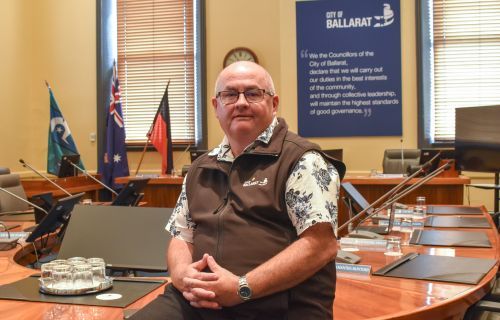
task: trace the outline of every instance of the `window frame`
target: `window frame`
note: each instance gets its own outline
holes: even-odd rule
[[[430,9],[428,0],[416,0],[417,42],[417,88],[418,92],[417,97],[418,109],[418,148],[446,148],[453,147],[455,143],[449,142],[431,142],[431,127],[432,85],[433,66],[432,55],[425,53],[433,52],[432,36],[429,35],[429,26],[432,22],[430,19]]]
[[[417,77],[418,129],[418,148],[443,148],[454,147],[454,140],[440,141],[432,141],[433,130],[432,126],[433,108],[433,97],[435,93],[433,88],[434,68],[434,41],[432,32],[433,24],[431,13],[433,9],[433,0],[418,0],[415,2],[416,22],[417,50]],[[478,106],[484,104],[478,102]],[[478,100],[482,97],[478,95]],[[483,105],[488,105],[491,103],[487,103]]]
[[[106,136],[106,114],[109,103],[109,96],[111,81],[113,62],[116,56],[116,46],[110,43],[116,39],[109,34],[112,32],[116,32],[115,28],[116,22],[112,21],[117,18],[114,14],[116,4],[116,0],[96,0],[96,37],[97,43],[96,47],[97,81],[97,141],[98,153],[97,151],[98,162],[104,152]],[[194,144],[183,144],[177,143],[173,145],[173,150],[199,149],[207,149],[207,127],[206,88],[206,67],[205,0],[193,0],[193,12],[194,16],[193,27],[195,31],[194,47],[195,53],[195,78],[196,84],[194,104],[195,140]],[[127,151],[138,151],[143,149],[145,145],[138,145],[133,143],[126,146]],[[154,150],[153,146],[149,145],[148,150]]]

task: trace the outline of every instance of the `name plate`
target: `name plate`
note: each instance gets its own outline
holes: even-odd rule
[[[413,209],[395,209],[395,215],[413,215],[414,213]]]
[[[424,227],[424,222],[422,221],[414,221],[416,220],[412,221],[412,226],[415,227]],[[379,221],[378,225],[382,226],[386,226],[390,223],[386,220],[382,220],[380,221]],[[401,224],[401,220],[397,219],[395,219],[394,223],[393,221],[393,226],[400,226]]]
[[[360,265],[350,264],[340,263],[336,263],[336,270],[339,272],[353,273],[355,274],[370,275],[371,273],[371,266],[369,265]]]
[[[387,241],[388,240],[382,239],[375,239],[353,238],[349,238],[345,237],[340,239],[340,242],[341,246],[345,246],[366,247],[381,247],[385,249]]]

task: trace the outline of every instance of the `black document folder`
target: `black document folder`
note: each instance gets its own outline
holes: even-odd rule
[[[495,264],[497,260],[489,259],[428,255],[413,253],[409,253],[392,263],[374,272],[373,275],[403,278],[462,283],[469,284],[477,284],[489,271]]]
[[[431,216],[427,217],[424,225],[426,227],[431,227],[454,228],[491,228],[491,226],[486,218],[482,217],[481,218],[477,217],[447,216]]]
[[[443,246],[470,247],[481,247],[492,248],[491,244],[485,232],[460,231],[442,230],[420,230],[414,230],[411,238],[410,243],[420,245]]]
[[[166,281],[162,280],[142,280],[138,278],[126,279],[114,279],[112,288],[102,292],[84,295],[70,296],[63,296],[44,294],[39,292],[39,277],[32,276],[9,284],[0,286],[0,299],[19,300],[37,302],[59,303],[66,304],[88,305],[116,307],[125,307],[162,285]],[[121,297],[115,300],[98,299],[99,294],[119,294]]]
[[[481,215],[482,211],[480,207],[464,206],[436,206],[430,205],[428,206],[427,207],[427,214],[438,215]]]

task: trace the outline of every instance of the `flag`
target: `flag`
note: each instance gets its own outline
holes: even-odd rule
[[[113,189],[117,189],[121,187],[121,184],[115,184],[115,178],[129,175],[129,171],[127,155],[125,145],[125,129],[122,115],[121,96],[121,91],[116,71],[114,70],[112,79],[109,109],[107,113],[106,128],[106,143],[102,169],[102,182]]]
[[[53,93],[50,87],[48,87],[50,96],[50,121],[48,139],[47,172],[52,174],[57,175],[61,163],[62,155],[72,155],[79,154],[69,128],[68,124],[64,119]],[[77,165],[81,168],[84,169],[83,161],[82,163],[81,159]]]
[[[162,173],[167,174],[171,173],[173,166],[172,140],[171,138],[170,119],[168,93],[168,83],[166,88],[153,123],[153,128],[150,132],[149,137],[153,145],[162,156]]]

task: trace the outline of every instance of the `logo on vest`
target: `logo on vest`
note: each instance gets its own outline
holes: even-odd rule
[[[268,181],[267,177],[262,180],[256,180],[256,178],[254,177],[250,180],[248,180],[243,183],[243,187],[247,187],[259,185],[257,186],[263,186],[267,185]]]

